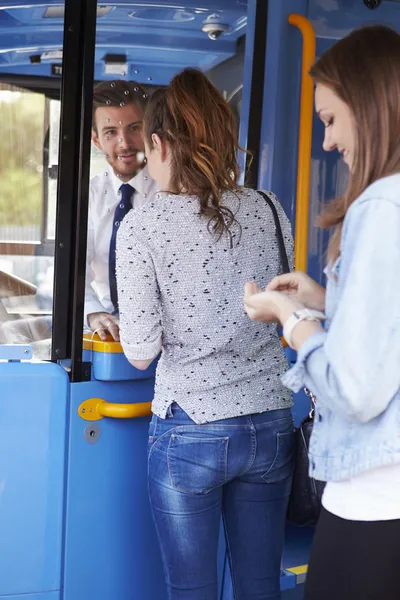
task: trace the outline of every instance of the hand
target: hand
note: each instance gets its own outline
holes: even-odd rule
[[[266,291],[282,292],[287,295],[298,301],[306,307],[323,311],[325,310],[325,289],[305,273],[300,271],[286,274],[275,277],[266,288]]]
[[[119,319],[111,314],[104,312],[96,312],[88,315],[88,322],[91,330],[97,332],[101,340],[106,341],[107,339],[107,331],[110,333],[114,340],[118,342],[120,341],[119,330]]]
[[[286,294],[274,291],[262,291],[255,282],[245,284],[244,303],[244,307],[249,317],[253,320],[264,322],[272,322],[276,321],[283,324],[289,316],[295,311],[305,307],[295,299],[288,296]]]

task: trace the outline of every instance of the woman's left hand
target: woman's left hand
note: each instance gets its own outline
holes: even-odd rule
[[[292,313],[304,307],[302,304],[283,293],[272,291],[262,291],[255,282],[245,284],[244,303],[244,307],[249,317],[253,320],[264,322],[278,322],[283,324]]]

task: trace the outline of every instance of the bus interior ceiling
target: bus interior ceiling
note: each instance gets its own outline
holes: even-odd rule
[[[175,74],[185,67],[197,67],[207,72],[236,55],[240,39],[245,35],[247,19],[247,3],[243,0],[225,0],[197,2],[187,0],[181,8],[168,2],[140,3],[123,1],[113,4],[98,4],[96,34],[95,80],[110,80],[120,77],[135,80],[145,85],[166,85]],[[64,5],[56,0],[34,1],[25,6],[18,2],[0,3],[0,22],[1,40],[0,73],[3,80],[9,75],[17,81],[17,75],[35,79],[44,86],[59,88],[62,64]]]

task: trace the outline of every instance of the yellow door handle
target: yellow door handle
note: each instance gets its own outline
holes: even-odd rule
[[[127,419],[148,416],[152,415],[151,406],[151,402],[133,403],[128,404],[120,403],[111,403],[99,398],[91,398],[81,403],[78,409],[78,413],[81,418],[88,421],[94,421],[99,420],[105,417],[121,419]]]

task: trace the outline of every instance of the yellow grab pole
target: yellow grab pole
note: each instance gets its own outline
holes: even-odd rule
[[[307,271],[307,258],[309,211],[312,131],[314,84],[309,71],[315,61],[316,51],[316,38],[312,24],[304,16],[296,14],[290,14],[288,20],[290,24],[296,27],[301,31],[303,39],[302,66],[300,112],[300,125],[299,130],[296,205],[295,242],[295,269]]]

